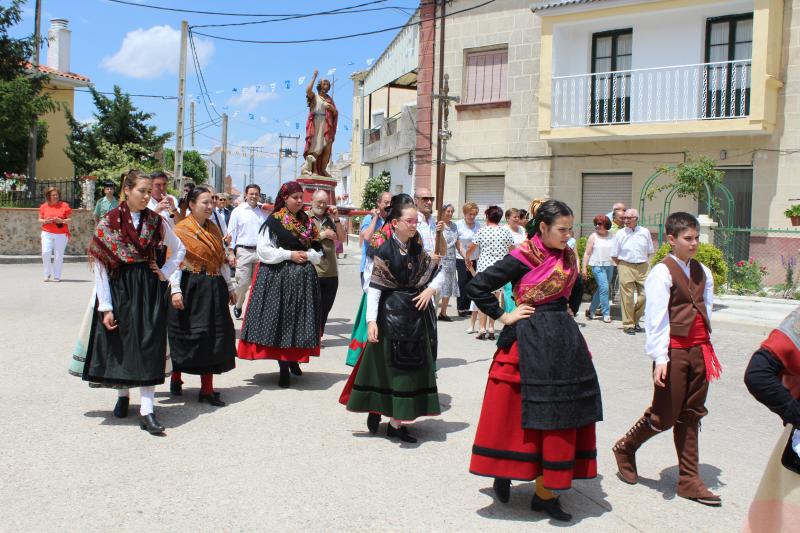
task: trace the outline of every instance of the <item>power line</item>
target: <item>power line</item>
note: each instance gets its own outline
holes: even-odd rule
[[[162,99],[167,100],[176,100],[177,96],[162,95],[142,94],[134,94],[123,92],[121,94],[131,97],[154,98]],[[89,93],[93,92],[87,89],[71,88],[54,88],[48,88],[48,90],[55,90],[72,91],[85,93]],[[108,91],[95,91],[96,93],[106,95],[115,95],[116,93]]]
[[[204,107],[209,118],[216,126],[217,124],[216,119],[211,114],[207,100],[208,89],[202,71],[196,49],[191,28],[188,32],[188,37],[196,76],[200,85],[201,93],[201,97]],[[214,105],[211,105],[218,117],[223,118],[216,109]]]
[[[330,37],[306,39],[275,41],[240,39],[198,32],[194,32],[195,34],[213,39],[250,44],[299,44],[319,42],[328,42],[378,34],[403,28],[414,25],[420,25],[425,22],[443,18],[441,17],[433,17],[429,19],[421,20],[414,22],[409,22],[405,24],[371,31]],[[444,18],[448,18],[456,15],[477,9],[493,3],[497,0],[489,0],[472,7],[447,13]]]
[[[145,4],[128,0],[107,0],[110,2],[137,7],[174,12],[207,15],[229,16],[242,17],[273,17],[296,16],[312,16],[315,14],[292,14],[280,13],[282,14],[248,13],[216,12],[175,8]],[[382,3],[388,0],[375,0],[364,5]]]

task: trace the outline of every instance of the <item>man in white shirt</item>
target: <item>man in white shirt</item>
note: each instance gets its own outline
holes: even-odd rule
[[[422,239],[424,248],[430,255],[435,255],[435,247],[437,232],[438,229],[443,229],[443,222],[440,228],[432,214],[433,204],[433,196],[429,188],[417,188],[415,192],[415,201],[418,212],[418,223],[417,230]]]
[[[158,214],[168,223],[171,228],[180,220],[175,218],[179,215],[177,198],[167,193],[167,175],[163,172],[159,171],[151,174],[152,188],[152,193],[147,207]]]
[[[622,308],[623,328],[626,334],[633,335],[644,330],[638,324],[644,313],[645,303],[644,285],[649,269],[649,260],[655,251],[650,231],[638,224],[639,219],[637,210],[628,208],[623,218],[625,227],[616,232],[612,255],[612,259],[617,266],[620,288],[620,299]]]
[[[254,266],[258,261],[256,250],[259,231],[267,216],[266,212],[257,204],[261,193],[260,187],[255,184],[248,184],[245,189],[245,201],[236,208],[231,215],[228,227],[229,245],[231,250],[228,254],[229,265],[236,268],[234,288],[237,296],[234,312],[236,319],[241,318],[243,304],[251,284]]]

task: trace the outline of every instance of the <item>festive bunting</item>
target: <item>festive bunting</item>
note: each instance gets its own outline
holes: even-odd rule
[[[285,80],[284,85],[285,83],[285,87],[287,90],[291,88],[291,85],[290,80]]]

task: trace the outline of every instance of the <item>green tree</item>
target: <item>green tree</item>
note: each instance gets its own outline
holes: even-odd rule
[[[100,139],[97,146],[97,157],[87,161],[87,174],[95,176],[101,181],[110,180],[121,185],[121,175],[131,169],[138,169],[146,172],[157,171],[158,163],[153,160],[149,152],[141,145],[129,143],[120,146],[111,143],[104,139]]]
[[[121,88],[115,85],[111,99],[97,92],[94,88],[89,87],[96,110],[93,115],[95,120],[91,123],[79,123],[69,111],[65,112],[71,130],[66,153],[73,163],[78,174],[86,174],[93,171],[91,163],[103,159],[107,154],[101,152],[101,140],[118,147],[137,147],[128,155],[136,159],[143,158],[143,164],[149,166],[157,165],[156,153],[162,150],[165,142],[171,137],[171,133],[157,134],[155,126],[147,124],[155,115],[136,109],[128,95],[122,92]]]
[[[183,175],[189,177],[197,184],[205,183],[208,178],[208,169],[200,153],[195,150],[184,151],[183,164]],[[167,147],[164,151],[164,166],[168,169],[174,169],[175,151]]]
[[[365,183],[362,196],[362,209],[374,209],[377,204],[378,197],[381,193],[389,190],[391,182],[391,177],[389,171],[383,171],[377,176],[370,177]]]
[[[38,125],[37,157],[41,157],[47,140],[47,125],[40,117],[46,113],[57,110],[58,106],[43,89],[47,82],[47,76],[30,69],[29,60],[35,48],[34,36],[18,39],[10,37],[8,33],[9,28],[19,23],[22,19],[21,10],[24,0],[13,0],[8,7],[0,6],[0,171],[8,171],[18,173],[25,173],[27,168],[27,159],[30,130],[34,124]]]

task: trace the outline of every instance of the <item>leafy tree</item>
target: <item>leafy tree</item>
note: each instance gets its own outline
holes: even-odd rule
[[[391,181],[391,177],[389,172],[384,170],[377,176],[370,177],[365,183],[362,196],[362,209],[373,209],[376,207],[378,198],[381,193],[389,190]]]
[[[97,157],[87,160],[87,174],[95,176],[101,181],[110,180],[117,183],[119,189],[121,175],[131,169],[137,169],[147,172],[158,170],[158,162],[153,159],[149,151],[141,145],[132,143],[127,143],[121,146],[113,144],[104,139],[100,139],[97,145]]]
[[[102,140],[118,147],[122,147],[134,145],[138,147],[129,156],[138,159],[144,154],[143,164],[153,166],[157,164],[155,154],[161,150],[165,142],[171,137],[171,133],[157,134],[155,126],[147,124],[155,115],[136,109],[128,95],[123,93],[120,87],[115,85],[113,91],[114,95],[110,98],[97,92],[94,88],[89,87],[96,110],[93,122],[89,124],[79,123],[68,110],[67,118],[71,131],[66,152],[73,163],[78,174],[86,174],[95,170],[90,163],[101,160],[105,157],[100,148]]]
[[[195,150],[184,151],[183,164],[183,175],[192,178],[196,184],[205,183],[208,178],[208,169],[200,153]],[[165,162],[164,166],[168,169],[174,169],[175,154],[174,150],[168,148],[164,150],[164,158]]]
[[[16,39],[9,36],[8,29],[22,21],[21,8],[24,0],[13,0],[8,7],[0,6],[0,170],[21,173],[26,172],[29,137],[32,126],[37,123],[37,156],[41,158],[47,139],[47,125],[40,117],[46,113],[54,111],[59,108],[49,95],[42,91],[47,82],[47,76],[29,69],[28,62],[35,48],[34,36]]]

